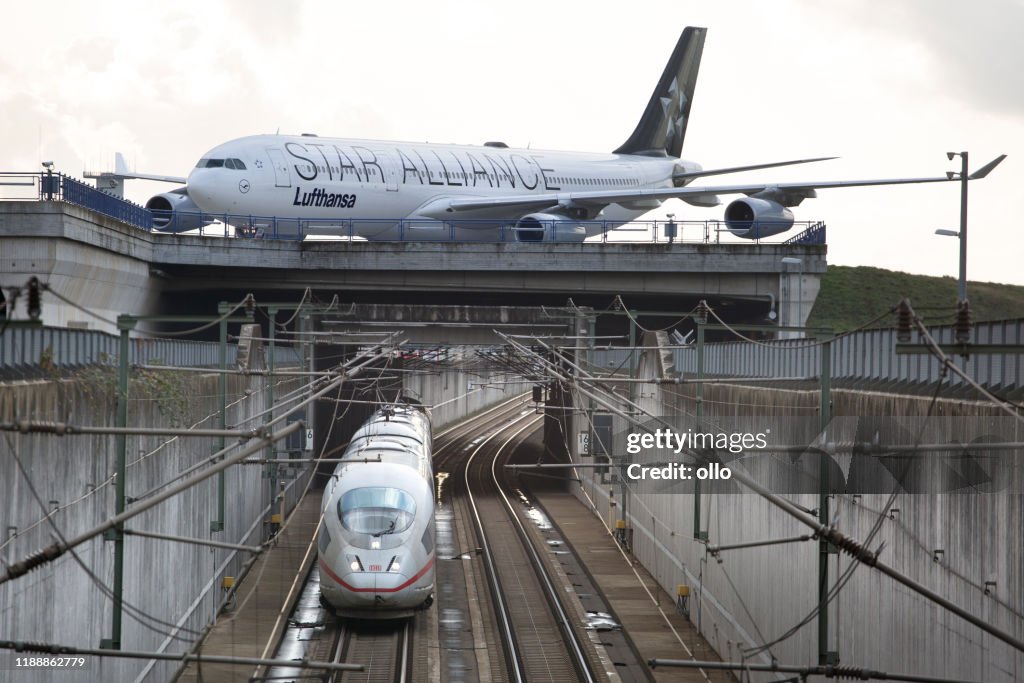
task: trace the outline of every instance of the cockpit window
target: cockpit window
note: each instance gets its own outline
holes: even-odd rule
[[[225,163],[225,159],[219,159],[206,158],[200,159],[197,164],[197,168],[218,168],[223,167]]]
[[[230,158],[225,161],[225,167],[236,170],[246,170],[246,166],[240,159],[234,158]]]
[[[377,536],[402,532],[412,525],[416,512],[416,504],[412,496],[404,490],[388,487],[364,487],[349,491],[342,495],[338,503],[338,512],[340,520],[345,528],[355,533]]]

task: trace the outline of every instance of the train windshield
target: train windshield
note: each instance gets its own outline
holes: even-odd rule
[[[338,513],[343,526],[354,533],[367,534],[378,536],[404,531],[413,523],[416,512],[416,505],[412,495],[401,489],[386,487],[366,487],[351,490],[343,494],[338,503]]]

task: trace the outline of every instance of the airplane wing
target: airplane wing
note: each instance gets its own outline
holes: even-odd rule
[[[135,173],[129,170],[123,155],[119,151],[115,155],[115,170],[112,175],[120,178],[149,180],[163,182],[168,182],[182,185],[186,184],[187,179],[184,177],[150,174]]]
[[[492,198],[438,199],[420,211],[420,215],[443,219],[446,214],[461,212],[507,209],[516,209],[526,212],[554,208],[568,209],[572,206],[602,207],[614,203],[636,203],[645,200],[661,200],[676,198],[706,206],[706,202],[720,194],[742,194],[770,199],[786,206],[797,206],[803,199],[814,197],[818,189],[959,181],[955,174],[941,177],[837,181],[743,184],[713,186],[623,190],[553,192],[544,194],[518,195]],[[968,176],[969,180],[981,179],[988,175],[1007,155],[1001,155]]]
[[[715,175],[728,174],[752,170],[755,170],[822,161],[832,160],[839,157],[822,157],[816,158],[784,161],[732,167],[713,169],[702,169],[698,171],[673,173],[673,181],[680,181],[700,177]]]

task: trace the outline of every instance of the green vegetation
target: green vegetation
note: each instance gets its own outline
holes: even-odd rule
[[[914,310],[930,324],[949,324],[953,322],[957,298],[957,280],[952,277],[932,277],[870,267],[829,266],[821,281],[821,288],[808,322],[812,325],[829,326],[838,331],[853,329],[864,324],[898,303],[901,298],[908,297]],[[995,320],[1024,317],[1024,286],[968,281],[967,289],[974,321]],[[886,316],[870,327],[895,327],[894,317]]]

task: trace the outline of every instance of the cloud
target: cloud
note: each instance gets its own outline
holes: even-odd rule
[[[919,44],[926,49],[943,75],[942,80],[948,96],[967,101],[979,109],[993,109],[1005,114],[1024,115],[1024,89],[1018,86],[1024,67],[1024,51],[1019,38],[1020,29],[1024,24],[1024,3],[1019,0],[987,0],[983,2],[964,2],[960,0],[891,0],[883,5],[855,0],[842,0],[826,4],[812,3],[821,11],[855,23],[871,31],[883,31],[903,41]]]

